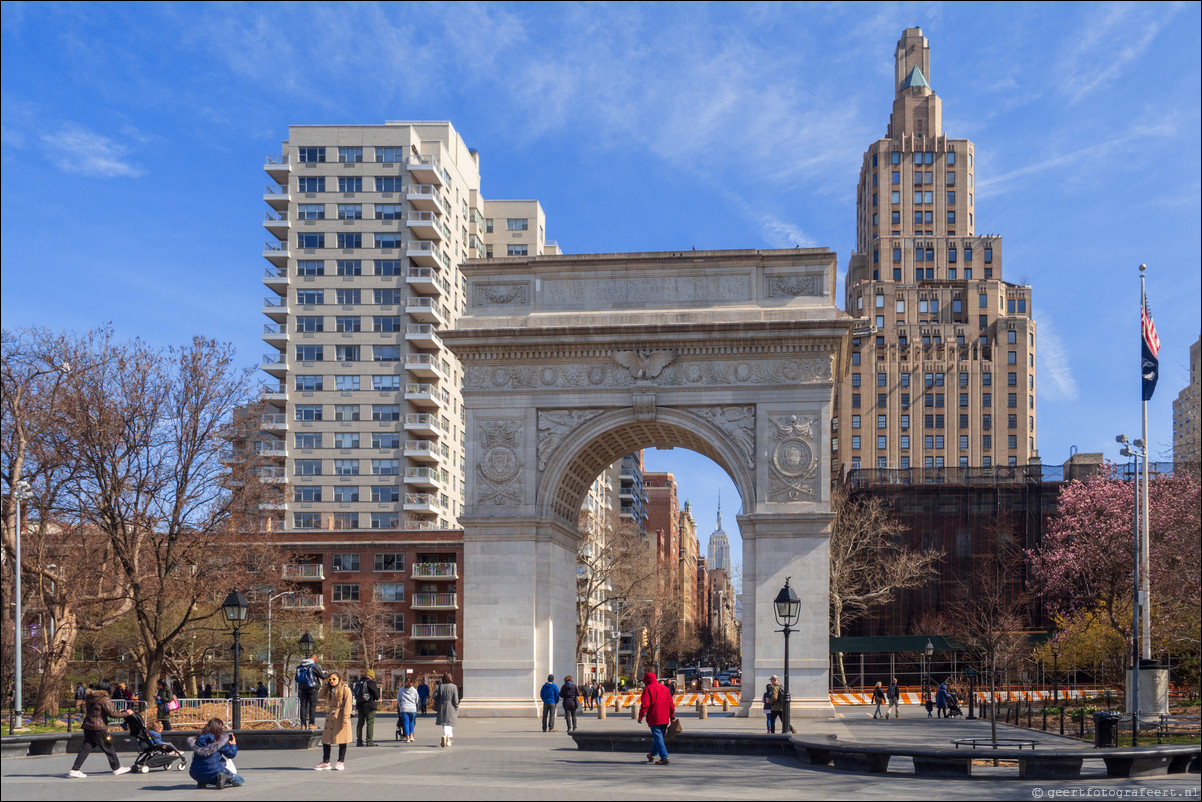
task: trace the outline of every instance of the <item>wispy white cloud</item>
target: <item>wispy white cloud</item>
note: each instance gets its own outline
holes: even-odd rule
[[[1071,105],[1097,89],[1110,85],[1140,60],[1158,34],[1181,6],[1173,4],[1120,3],[1093,5],[1089,17],[1091,23],[1082,30],[1075,28],[1067,33],[1068,44],[1061,52],[1061,57],[1056,67],[1056,85]]]
[[[78,125],[67,122],[56,133],[42,135],[41,140],[48,155],[58,167],[66,172],[97,177],[137,177],[143,175],[144,171],[127,160],[128,148]]]
[[[1072,370],[1067,349],[1059,336],[1050,314],[1045,311],[1039,315],[1039,344],[1038,355],[1041,398],[1051,401],[1076,401],[1079,397],[1079,389]]]

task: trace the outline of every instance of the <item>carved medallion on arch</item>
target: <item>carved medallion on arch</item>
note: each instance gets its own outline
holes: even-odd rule
[[[521,421],[485,421],[478,426],[480,449],[480,457],[476,465],[479,484],[477,499],[479,503],[506,506],[521,504],[523,498],[522,477],[523,461],[521,455],[523,428]]]
[[[816,440],[817,418],[793,414],[768,417],[772,427],[773,445],[770,464],[771,484],[769,491],[769,501],[778,502],[816,500],[819,496],[818,492],[819,462],[815,455],[818,450]]]

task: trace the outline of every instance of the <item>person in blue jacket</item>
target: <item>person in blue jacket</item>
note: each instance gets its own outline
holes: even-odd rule
[[[203,788],[210,784],[219,789],[229,786],[240,786],[244,784],[244,778],[226,769],[225,758],[232,759],[238,754],[234,733],[225,731],[223,720],[216,718],[211,718],[198,736],[188,737],[187,743],[194,753],[190,768],[190,775],[197,783],[197,788]]]
[[[948,692],[946,682],[942,682],[937,688],[936,697],[937,717],[942,718],[947,717],[947,696]]]
[[[542,727],[543,732],[555,732],[555,723],[556,709],[560,699],[560,693],[553,674],[549,674],[546,682],[540,690],[540,697],[543,704]]]

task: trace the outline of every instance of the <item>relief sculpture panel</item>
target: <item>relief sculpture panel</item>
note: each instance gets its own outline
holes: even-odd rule
[[[523,424],[518,421],[487,421],[478,425],[480,455],[476,465],[479,483],[477,503],[501,506],[520,505],[523,500],[522,470],[524,466],[521,455],[523,431]]]
[[[794,414],[769,417],[773,442],[771,454],[769,500],[775,502],[819,500],[818,484],[820,472],[820,466],[816,455],[818,451],[816,437],[818,426],[818,418]]]

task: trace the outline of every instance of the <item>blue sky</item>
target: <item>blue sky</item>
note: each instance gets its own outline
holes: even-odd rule
[[[5,327],[40,325],[81,331],[110,320],[119,334],[170,345],[198,333],[233,341],[249,365],[265,352],[261,332],[264,156],[278,153],[289,124],[377,124],[387,120],[450,120],[481,156],[483,192],[487,198],[540,198],[548,216],[547,232],[567,253],[821,246],[836,250],[842,274],[854,243],[855,189],[862,153],[885,130],[892,101],[893,48],[904,27],[919,25],[932,44],[932,87],[944,100],[945,131],[976,142],[978,232],[1004,235],[1007,280],[1032,284],[1039,337],[1039,447],[1045,463],[1060,464],[1074,448],[1117,456],[1113,435],[1139,429],[1138,264],[1147,262],[1150,305],[1163,343],[1160,386],[1149,410],[1152,453],[1167,458],[1171,447],[1171,402],[1188,378],[1188,346],[1199,337],[1200,4],[1194,3],[471,4],[138,4],[4,2],[2,25],[2,314]],[[724,522],[733,535],[738,496],[720,468],[679,450],[649,455],[650,468],[674,470],[704,535],[712,529],[717,491],[727,500]]]

